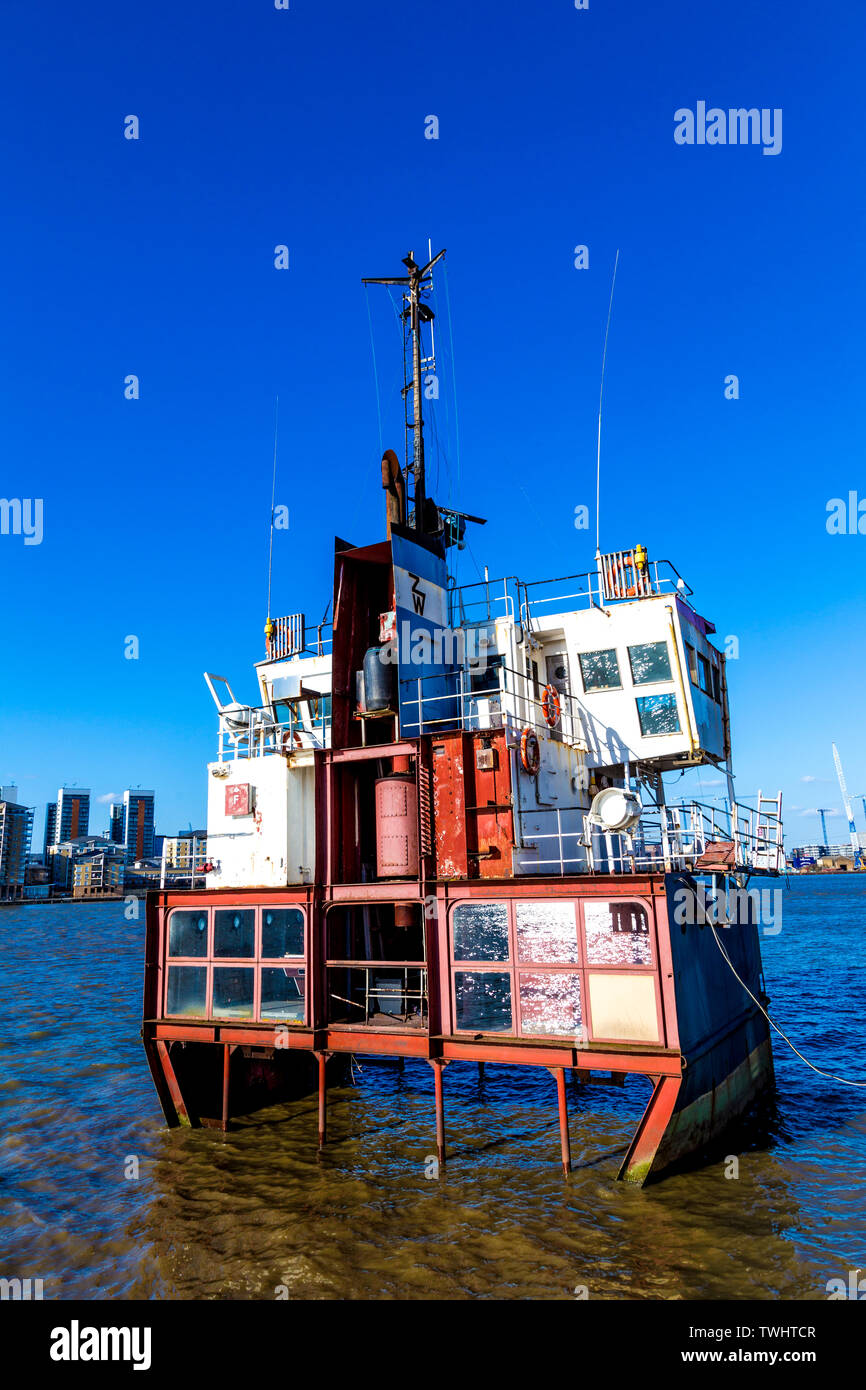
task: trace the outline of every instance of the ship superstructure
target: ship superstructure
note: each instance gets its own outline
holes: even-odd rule
[[[783,870],[781,795],[745,808],[734,801],[725,659],[678,571],[640,546],[598,555],[589,573],[533,583],[512,577],[456,587],[446,561],[468,518],[437,508],[424,486],[420,339],[431,266],[418,267],[410,253],[401,285],[412,348],[410,457],[404,470],[391,450],[381,460],[386,534],[365,547],[336,540],[331,622],[309,627],[301,613],[267,621],[257,706],[241,704],[223,676],[206,675],[218,712],[218,746],[208,769],[208,863],[204,888],[156,893],[149,903],[144,1040],[168,1122],[221,1124],[299,1084],[317,1084],[323,1144],[329,1067],[354,1053],[426,1058],[434,1069],[439,1159],[445,1161],[443,1069],[452,1062],[496,1062],[547,1067],[557,1080],[564,1166],[570,1167],[565,1075],[640,1073],[653,1084],[649,1101],[620,1173],[637,1183],[697,1151],[745,1111],[773,1081],[757,923],[746,888],[751,877]],[[730,797],[722,806],[665,802],[663,773],[706,765],[723,771]],[[722,914],[707,916],[707,887]]]

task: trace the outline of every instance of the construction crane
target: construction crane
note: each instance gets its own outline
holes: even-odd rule
[[[822,848],[829,849],[830,842],[828,837],[826,821],[826,816],[835,814],[835,808],[816,808],[816,811],[820,818],[822,830]]]
[[[848,793],[840,758],[836,745],[832,745],[835,764],[845,812],[847,816],[850,836],[854,854],[854,863],[856,868],[860,868],[861,864],[860,844],[854,821],[850,797]]]

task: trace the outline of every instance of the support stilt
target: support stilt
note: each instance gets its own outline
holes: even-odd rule
[[[561,1146],[563,1171],[566,1176],[571,1172],[571,1156],[564,1068],[556,1068],[554,1074],[556,1079],[559,1115]]]
[[[328,1054],[324,1052],[316,1053],[318,1064],[318,1147],[319,1151],[323,1150],[326,1140],[326,1070]]]
[[[225,1043],[223,1051],[222,1115],[221,1120],[221,1127],[224,1132],[228,1132],[229,1124],[229,1091],[231,1046]]]
[[[177,1078],[170,1059],[168,1043],[158,1039],[155,1044],[157,1056],[170,1103],[174,1108],[176,1119],[172,1120],[168,1107],[168,1102],[164,1102],[163,1108],[169,1123],[179,1124],[183,1126],[191,1126],[193,1122],[183,1098]],[[157,1071],[152,1067],[155,1077]]]
[[[437,1156],[440,1169],[444,1168],[446,1162],[445,1143],[443,1086],[442,1075],[444,1064],[441,1060],[431,1060],[430,1064],[433,1068],[435,1101],[436,1123]]]
[[[663,1136],[671,1119],[682,1082],[680,1076],[667,1076],[657,1078],[645,1112],[639,1124],[618,1174],[618,1179],[641,1185],[645,1182],[650,1172]]]

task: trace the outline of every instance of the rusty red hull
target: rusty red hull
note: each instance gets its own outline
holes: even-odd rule
[[[673,875],[635,877],[477,880],[428,884],[424,901],[417,883],[336,884],[327,894],[319,888],[154,893],[148,903],[144,1043],[167,1122],[227,1126],[231,1117],[304,1092],[319,1092],[319,1144],[326,1136],[326,1091],[353,1054],[382,1054],[426,1060],[434,1067],[437,1141],[442,1163],[446,1155],[444,1117],[448,1064],[457,1061],[544,1067],[556,1081],[563,1168],[570,1168],[565,1073],[646,1076],[652,1093],[619,1175],[639,1184],[691,1159],[713,1143],[772,1085],[772,1063],[766,1021],[732,973],[708,928],[673,924]],[[420,959],[357,963],[336,955],[331,913],[351,909],[419,915],[425,944]],[[363,968],[379,977],[414,971],[424,980],[423,1007],[398,1019],[393,1012],[347,1019],[349,980]],[[566,967],[522,962],[522,924],[541,908],[555,921],[574,921],[574,957]],[[280,968],[263,957],[265,917],[288,908],[303,921],[302,954]],[[463,961],[460,931],[462,916],[480,911],[502,925],[496,961]],[[724,944],[741,977],[760,998],[761,982],[757,928],[727,930]],[[219,955],[220,914],[250,914],[252,954],[232,962]],[[292,1018],[267,1018],[270,973],[279,970],[300,983]],[[196,958],[180,955],[171,913],[194,914],[203,934]],[[251,986],[240,1005],[224,1005],[223,975],[233,971]],[[550,998],[573,1009],[569,1033],[538,1032],[552,1019]],[[172,972],[194,971],[203,991],[189,1007],[172,978]],[[478,983],[494,992],[493,1003],[477,994]]]

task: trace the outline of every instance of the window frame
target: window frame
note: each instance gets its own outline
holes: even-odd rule
[[[308,1027],[310,998],[309,941],[309,912],[307,903],[235,904],[219,902],[198,909],[180,905],[169,908],[164,918],[162,958],[164,977],[160,994],[161,1018],[167,1021],[182,1021],[268,1027]],[[279,1019],[261,1016],[262,968],[281,968],[303,971],[303,1019]],[[262,914],[272,909],[289,909],[301,913],[303,928],[303,949],[300,955],[276,957],[262,955]],[[236,957],[214,956],[215,916],[216,911],[250,911],[254,912],[254,952],[252,956]],[[253,969],[253,1008],[249,1016],[214,1013],[214,971],[222,968]],[[169,1014],[167,1007],[170,971],[176,967],[203,966],[206,970],[205,1012],[201,1014]],[[205,955],[192,957],[171,955],[169,949],[171,919],[174,913],[190,910],[206,914],[208,919]]]
[[[520,985],[520,974],[569,974],[578,976],[581,1019],[578,1032],[588,1040],[593,1039],[589,985],[590,975],[604,972],[612,974],[645,974],[654,978],[658,1039],[664,1038],[659,958],[654,909],[651,900],[636,894],[627,896],[554,896],[547,898],[535,895],[517,898],[462,898],[448,907],[447,936],[451,1031],[455,1037],[470,1037],[480,1033],[483,1038],[498,1039],[509,1038],[555,1042],[560,1039],[574,1040],[575,1031],[560,1033],[537,1033],[524,1029]],[[650,958],[648,963],[590,964],[588,953],[584,909],[585,904],[603,902],[620,906],[635,905],[641,908],[647,920]],[[574,911],[577,949],[577,961],[567,963],[521,960],[518,953],[517,907],[524,903],[541,903],[546,902],[569,904]],[[456,973],[499,973],[510,975],[511,1001],[511,1026],[509,1030],[485,1030],[457,1025]],[[455,912],[464,906],[506,905],[508,909],[509,955],[506,961],[460,961],[455,959],[453,949]],[[634,1042],[634,1039],[611,1039],[604,1037],[603,1043]]]
[[[598,648],[577,653],[582,689],[584,694],[589,695],[623,689],[622,670],[620,666],[618,648]],[[617,684],[613,684],[601,686],[587,686],[583,665],[583,658],[587,656],[595,656],[604,653],[613,653],[617,676]]]
[[[682,735],[683,728],[678,698],[675,690],[673,691],[662,691],[649,695],[641,695],[635,696],[635,704],[641,738],[667,738]],[[673,707],[676,714],[677,728],[656,732],[645,732],[639,703],[644,700],[666,700],[673,701]]]
[[[641,687],[648,685],[660,685],[673,682],[674,677],[669,644],[666,638],[646,642],[627,644],[627,650],[632,686]],[[655,647],[664,646],[668,672],[667,676],[653,677],[649,679],[639,680],[635,675],[632,651],[640,648]]]

